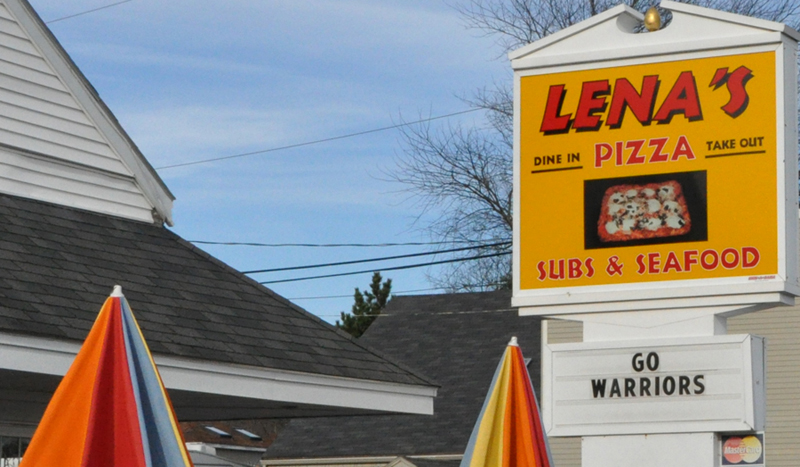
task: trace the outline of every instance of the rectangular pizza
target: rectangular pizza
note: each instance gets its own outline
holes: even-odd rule
[[[671,180],[663,182],[637,185],[624,184],[610,187],[604,192],[598,224],[598,236],[602,242],[613,242],[683,235],[691,231],[691,218],[681,185],[676,181]]]

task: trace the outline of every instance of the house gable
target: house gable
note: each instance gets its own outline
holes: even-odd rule
[[[1,0],[0,5],[0,131],[0,192],[145,222],[165,221],[170,225],[173,196],[51,33],[25,0]]]

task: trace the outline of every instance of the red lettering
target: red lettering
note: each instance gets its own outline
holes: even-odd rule
[[[650,253],[646,256],[648,256],[648,273],[655,274],[660,272],[658,268],[660,264],[660,253]]]
[[[540,129],[540,131],[547,135],[567,132],[569,130],[571,114],[560,115],[566,92],[565,85],[554,85],[549,88],[549,91],[544,115]]]
[[[632,149],[631,155],[629,157],[627,161],[627,165],[637,164],[641,164],[645,163],[645,156],[640,154],[640,152],[646,140],[635,140],[633,141],[628,141],[625,146],[628,149]]]
[[[730,75],[728,72],[728,67],[723,67],[725,68],[720,68],[716,70],[715,74],[709,86],[709,87],[713,86],[717,89],[725,83]]]
[[[593,259],[592,257],[586,259],[585,264],[587,271],[586,276],[587,278],[591,278],[594,274],[595,271],[592,265]]]
[[[746,83],[753,77],[751,70],[744,66],[740,66],[733,73],[728,73],[728,67],[718,69],[709,86],[714,86],[714,91],[725,84],[730,95],[729,101],[721,109],[732,118],[736,118],[746,110],[749,104],[749,96],[745,88]]]
[[[740,266],[744,268],[752,268],[757,266],[760,261],[760,251],[754,247],[744,247],[740,249],[734,248],[726,248],[720,252],[714,249],[708,249],[701,252],[697,250],[686,250],[681,253],[672,251],[664,254],[662,263],[662,254],[658,252],[639,254],[635,257],[637,268],[638,275],[650,274],[663,274],[673,272],[690,272],[694,266],[699,264],[704,270],[711,271],[721,266],[727,269],[734,269]]]
[[[700,253],[696,250],[686,250],[684,253],[684,270],[687,271],[691,271],[691,266],[698,263],[696,256]]]
[[[752,268],[758,265],[760,258],[760,253],[758,249],[754,247],[742,247],[742,268]]]
[[[560,280],[565,278],[565,261],[562,259],[557,261],[558,267],[556,271],[556,260],[549,260],[549,278],[555,280]]]
[[[624,143],[620,141],[615,143],[616,151],[616,165],[619,166],[623,165],[623,145]]]
[[[695,80],[691,71],[686,71],[681,73],[656,114],[653,118],[660,124],[668,124],[676,114],[682,114],[690,121],[702,120],[702,113]]]
[[[580,259],[568,259],[568,275],[569,279],[575,279],[581,277],[583,274],[581,267],[582,263]]]
[[[576,131],[595,131],[599,129],[602,124],[600,116],[595,114],[605,111],[607,105],[605,96],[609,94],[610,85],[607,80],[591,81],[583,83],[578,107],[575,114],[573,125]]]
[[[654,120],[661,124],[669,124],[675,115],[682,114],[690,122],[703,120],[701,105],[694,76],[691,71],[684,71],[678,76],[655,114],[654,111],[661,82],[658,75],[643,76],[640,92],[627,78],[615,79],[613,90],[608,79],[582,82],[580,95],[574,113],[562,113],[567,91],[564,84],[554,85],[549,88],[540,129],[545,135],[565,133],[573,129],[577,132],[599,130],[603,123],[603,114],[607,111],[605,126],[615,129],[621,128],[628,109],[642,126],[648,126]],[[731,116],[736,117],[747,107],[748,99],[744,86],[753,74],[745,67],[741,67],[732,73],[727,73],[727,69],[720,69],[711,84],[720,87],[722,82],[727,83],[732,99],[722,108]]]
[[[546,273],[545,266],[545,262],[543,261],[539,261],[537,265],[537,268],[539,273],[538,280],[543,281],[544,281],[547,276]]]
[[[644,76],[642,84],[642,90],[641,94],[637,92],[633,85],[625,78],[617,79],[614,86],[614,90],[609,109],[607,121],[607,125],[612,128],[620,128],[627,108],[631,110],[637,120],[643,125],[648,125],[650,124],[659,82],[658,76]]]
[[[722,266],[727,269],[732,269],[738,266],[740,258],[739,251],[733,248],[725,248],[720,255]],[[732,259],[728,259],[732,255]]]
[[[681,156],[685,156],[688,160],[694,160],[695,156],[689,143],[686,137],[682,135],[683,136],[679,136],[676,146],[671,158],[671,161],[677,161]]]
[[[637,273],[641,275],[645,273],[646,267],[644,261],[645,254],[639,254],[636,258],[636,262],[638,266]]]
[[[597,168],[601,167],[603,162],[611,159],[613,152],[613,148],[610,144],[606,143],[595,143],[595,167]]]
[[[669,139],[668,136],[664,138],[654,138],[649,140],[648,146],[655,148],[652,155],[648,161],[648,163],[661,162],[667,162],[669,157],[669,153],[663,153],[664,148]]]
[[[663,273],[669,272],[670,270],[674,270],[677,272],[681,272],[683,271],[677,256],[674,252],[669,252],[667,259],[662,270]]]
[[[719,262],[719,258],[718,253],[714,250],[704,250],[700,256],[700,262],[703,269],[708,270],[713,270],[718,266]],[[710,262],[706,260],[708,256],[712,256],[712,261]]]

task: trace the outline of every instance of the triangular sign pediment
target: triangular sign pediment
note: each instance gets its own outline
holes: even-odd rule
[[[665,0],[661,2],[661,7],[671,12],[672,20],[669,25],[653,33],[639,32],[643,17],[641,13],[625,5],[620,5],[510,53],[509,57],[515,70],[554,66],[642,56],[653,56],[698,50],[700,43],[709,48],[721,48],[763,43],[778,43],[782,35],[800,41],[800,33],[782,24]]]

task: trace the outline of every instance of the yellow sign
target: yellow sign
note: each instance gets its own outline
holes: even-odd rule
[[[520,84],[520,290],[742,276],[754,280],[774,278],[778,271],[778,244],[775,52],[766,52],[522,77]]]

